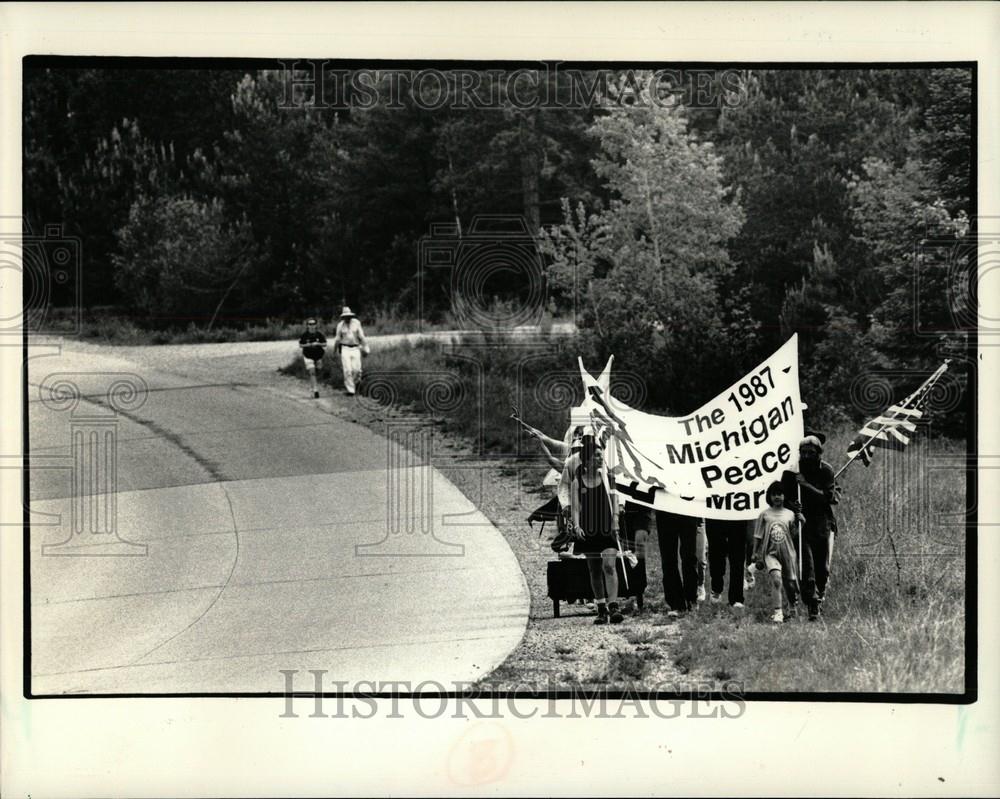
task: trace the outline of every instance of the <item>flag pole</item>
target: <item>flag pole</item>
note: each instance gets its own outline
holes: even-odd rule
[[[947,369],[952,359],[946,359],[942,365],[917,389],[908,396],[898,407],[902,409],[916,401],[931,388],[944,373]],[[834,475],[834,481],[860,456],[882,431],[879,430],[869,436],[869,437],[862,445]],[[898,415],[893,412],[893,416]]]

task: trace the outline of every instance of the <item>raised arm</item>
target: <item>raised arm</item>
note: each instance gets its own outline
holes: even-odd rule
[[[564,464],[564,460],[557,457],[549,450],[545,443],[540,440],[539,442],[549,464],[553,469],[562,470]]]
[[[575,531],[579,525],[579,512],[577,492],[574,475],[578,462],[578,458],[572,457],[567,459],[563,465],[560,481],[557,492],[560,505],[564,512],[568,508],[571,525],[571,529]]]

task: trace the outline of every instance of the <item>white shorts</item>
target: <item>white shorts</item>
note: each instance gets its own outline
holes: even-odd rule
[[[315,372],[317,369],[318,363],[312,359],[307,357],[303,357],[305,368],[307,372]]]

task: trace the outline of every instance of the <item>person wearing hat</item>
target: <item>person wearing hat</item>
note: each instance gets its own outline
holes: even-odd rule
[[[832,507],[838,500],[833,467],[821,458],[825,436],[809,432],[800,443],[798,472],[784,470],[781,481],[786,495],[786,507],[805,517],[802,523],[802,550],[799,554],[802,574],[801,586],[802,598],[809,610],[809,620],[818,620],[828,585],[835,524]]]
[[[335,333],[335,349],[339,351],[342,365],[345,391],[347,395],[353,396],[356,392],[356,386],[362,375],[362,355],[368,353],[368,347],[361,323],[348,306],[344,306]]]
[[[306,321],[306,329],[300,337],[299,346],[302,353],[305,368],[310,377],[312,390],[314,398],[319,398],[319,394],[317,382],[317,370],[321,368],[327,342],[325,335],[319,331],[317,320],[309,317]]]
[[[567,518],[567,525],[574,534],[574,553],[585,555],[598,614],[594,624],[619,624],[625,619],[618,606],[618,583],[616,560],[620,553],[618,547],[618,515],[611,498],[603,458],[603,449],[589,426],[584,429],[583,435],[571,445],[573,452],[565,462],[558,490],[559,501]]]

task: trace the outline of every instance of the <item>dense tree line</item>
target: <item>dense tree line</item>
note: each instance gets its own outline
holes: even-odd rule
[[[595,356],[615,351],[622,364],[648,377],[656,404],[678,408],[723,386],[792,332],[800,333],[805,399],[831,415],[850,408],[850,386],[860,369],[923,369],[940,358],[942,344],[961,343],[954,306],[964,295],[953,247],[970,227],[972,74],[963,69],[749,70],[713,104],[649,102],[642,72],[628,75],[632,91],[582,107],[541,108],[521,102],[485,109],[430,108],[412,86],[397,107],[286,107],[286,76],[279,71],[28,68],[24,85],[24,208],[33,231],[57,220],[82,241],[85,304],[118,306],[155,324],[325,313],[341,302],[433,317],[448,309],[452,294],[445,273],[429,272],[418,286],[419,245],[434,223],[449,222],[460,241],[477,214],[523,216],[546,269],[545,301],[556,314],[575,310]],[[500,302],[517,302],[517,291],[498,278],[488,287]],[[516,88],[519,98],[551,88],[536,82]],[[510,81],[490,87],[502,101]]]

